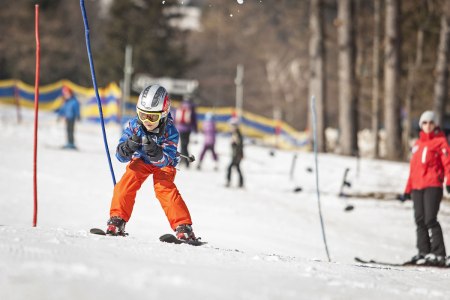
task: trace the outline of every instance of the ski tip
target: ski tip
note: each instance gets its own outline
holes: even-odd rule
[[[102,235],[106,235],[106,234],[102,229],[96,228],[91,228],[90,231],[91,234]]]
[[[159,240],[162,242],[166,242],[170,241],[174,239],[176,239],[176,237],[174,235],[170,234],[165,234],[161,236],[160,235]]]
[[[354,206],[350,204],[348,205],[343,209],[346,211],[352,211],[354,208]]]

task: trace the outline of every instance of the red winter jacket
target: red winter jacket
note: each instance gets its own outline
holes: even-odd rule
[[[410,162],[410,172],[407,184],[405,190],[405,194],[410,194],[412,190],[419,190],[431,187],[443,187],[444,177],[447,177],[447,185],[450,185],[450,150],[445,136],[439,128],[437,128],[432,132],[427,134],[420,130],[420,136],[412,149],[412,156]]]

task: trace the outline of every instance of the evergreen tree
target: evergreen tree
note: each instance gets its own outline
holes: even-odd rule
[[[138,1],[130,0],[113,0],[108,16],[105,22],[104,37],[102,51],[98,57],[99,69],[105,81],[118,81],[123,77],[124,54],[127,43],[133,47],[133,67],[135,73],[146,73],[156,77],[165,76],[177,78],[182,77],[189,65],[186,53],[185,33],[169,24],[171,20],[180,16],[170,12],[170,8],[175,5],[176,1],[167,1],[163,2],[147,0]]]

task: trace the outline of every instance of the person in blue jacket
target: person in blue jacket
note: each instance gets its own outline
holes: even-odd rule
[[[60,108],[58,112],[58,119],[64,118],[66,123],[67,143],[63,148],[66,149],[77,149],[74,138],[75,122],[80,120],[80,105],[77,99],[71,89],[66,86],[62,86],[62,96],[64,100],[64,104]]]
[[[116,156],[119,161],[128,163],[125,173],[115,186],[110,211],[110,218],[107,224],[106,234],[116,236],[126,235],[125,230],[125,225],[130,219],[135,202],[137,192],[148,177],[153,174],[153,185],[156,197],[159,201],[165,213],[171,227],[175,232],[178,239],[190,241],[196,240],[192,227],[192,220],[188,209],[181,195],[174,182],[176,171],[176,165],[180,162],[177,150],[179,135],[170,112],[170,99],[165,88],[157,84],[146,87],[140,94],[136,108],[137,116],[131,119],[123,132],[116,150]]]

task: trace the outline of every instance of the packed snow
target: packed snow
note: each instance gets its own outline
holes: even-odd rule
[[[220,134],[216,148],[221,160],[219,170],[215,171],[211,157],[207,154],[201,171],[196,170],[196,162],[188,169],[180,165],[175,181],[192,215],[195,233],[209,244],[198,247],[160,243],[158,237],[172,231],[154,194],[150,177],[138,193],[132,218],[127,225],[128,237],[103,237],[89,234],[89,228],[96,227],[105,228],[113,188],[100,125],[84,122],[77,124],[75,137],[80,151],[61,150],[66,138],[64,123],[56,121],[55,114],[39,113],[38,152],[38,227],[32,227],[33,205],[33,113],[23,109],[24,120],[19,124],[11,107],[0,105],[0,152],[2,159],[0,173],[0,299],[66,299],[369,299],[450,299],[449,270],[418,267],[385,267],[355,263],[354,256],[401,263],[415,254],[415,228],[411,201],[401,203],[392,197],[382,200],[361,196],[371,193],[394,195],[402,192],[408,173],[408,164],[338,156],[329,154],[319,154],[319,182],[326,235],[332,262],[328,262],[321,233],[315,185],[314,158],[312,153],[275,150],[272,156],[270,149],[259,146],[247,139],[242,167],[245,178],[245,189],[238,189],[235,175],[232,188],[225,188],[225,174],[230,154],[229,138]],[[118,162],[113,154],[122,129],[111,123],[106,129],[116,180],[120,179],[126,165]],[[443,202],[439,216],[447,246],[450,239],[450,208],[448,202]],[[361,198],[338,198],[344,169],[350,167],[349,180],[352,184],[347,193],[360,194]],[[191,139],[190,151],[198,157],[202,144],[202,134],[196,134]],[[294,154],[298,154],[292,178],[290,172]],[[355,207],[351,212],[343,210],[349,203]],[[298,187],[302,188],[301,192],[293,192]]]

